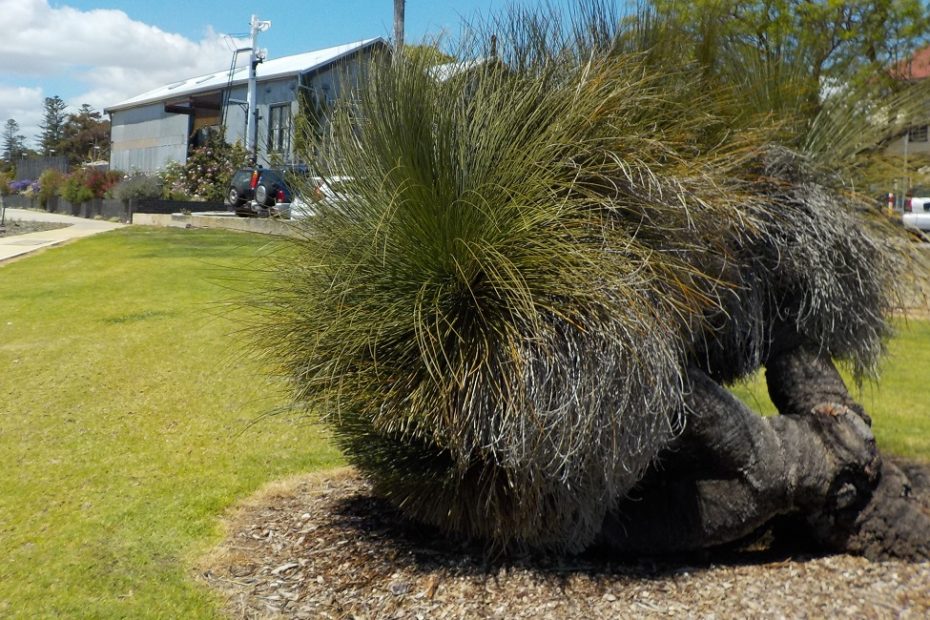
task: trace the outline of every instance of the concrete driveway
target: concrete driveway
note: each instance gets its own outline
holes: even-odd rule
[[[123,227],[125,225],[99,220],[93,220],[59,214],[20,209],[5,209],[5,220],[49,222],[68,224],[65,228],[13,236],[0,237],[0,263],[41,249],[107,231]]]

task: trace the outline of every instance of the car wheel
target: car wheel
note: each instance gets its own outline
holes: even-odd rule
[[[239,206],[242,201],[241,200],[238,191],[235,187],[231,187],[228,192],[227,199],[229,205],[235,208]]]

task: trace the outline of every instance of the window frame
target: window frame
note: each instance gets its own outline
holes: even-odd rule
[[[908,128],[907,138],[909,143],[924,143],[928,142],[928,125],[913,126]]]
[[[289,154],[291,142],[292,106],[290,102],[269,105],[268,139],[267,144],[267,153]]]

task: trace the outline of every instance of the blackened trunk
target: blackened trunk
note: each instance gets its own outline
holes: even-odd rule
[[[869,421],[862,407],[852,399],[831,361],[810,348],[798,347],[769,358],[766,376],[771,397],[781,415],[770,418],[760,417],[699,369],[689,370],[691,386],[687,428],[634,493],[607,516],[601,542],[612,550],[628,553],[673,553],[707,548],[738,541],[764,528],[781,515],[798,515],[810,537],[825,549],[858,553],[869,557],[930,558],[930,510],[907,492],[911,485],[906,475],[893,465],[881,462]]]

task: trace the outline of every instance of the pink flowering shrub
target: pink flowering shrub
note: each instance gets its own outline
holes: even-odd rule
[[[174,162],[169,163],[161,174],[165,197],[171,199],[179,199],[201,201],[222,201],[227,187],[235,170],[246,164],[248,157],[246,151],[239,143],[230,146],[218,135],[213,135],[205,146],[193,150],[189,155],[185,164]]]

